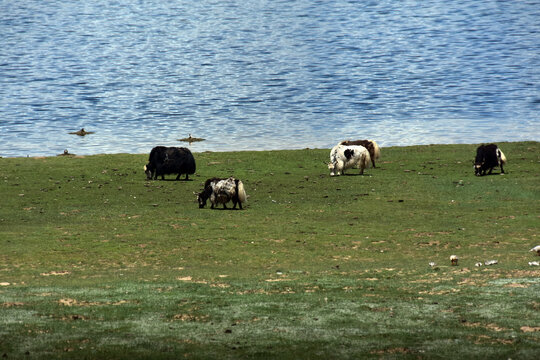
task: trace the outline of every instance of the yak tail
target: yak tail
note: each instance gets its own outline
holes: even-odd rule
[[[507,163],[507,160],[503,152],[499,149],[497,149],[498,151],[498,155],[500,156],[498,156],[500,159],[502,165],[503,163],[503,165]]]
[[[238,180],[237,184],[237,188],[238,198],[240,202],[241,203],[245,203],[247,199],[247,197],[242,181]]]
[[[380,149],[377,143],[373,140],[368,140],[372,143],[374,151],[373,160],[379,159],[380,157]]]
[[[366,151],[364,153],[365,156],[362,159],[362,168],[369,168],[372,162],[371,163],[371,158],[369,153],[370,152]]]

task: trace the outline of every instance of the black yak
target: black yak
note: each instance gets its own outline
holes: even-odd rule
[[[164,181],[164,175],[177,174],[176,180],[179,180],[181,174],[186,174],[185,180],[189,180],[188,174],[194,174],[196,170],[195,160],[190,150],[183,147],[172,147],[156,146],[150,152],[148,164],[143,167],[148,180],[154,179],[155,181],[159,175]]]
[[[504,153],[500,150],[496,144],[490,144],[486,145],[481,145],[478,147],[474,164],[475,174],[477,176],[481,176],[485,175],[488,169],[488,175],[492,173],[493,168],[499,166],[501,169],[501,174],[504,174],[504,170],[503,165],[507,163]]]

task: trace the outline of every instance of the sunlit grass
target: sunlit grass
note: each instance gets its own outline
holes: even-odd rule
[[[1,158],[0,181],[0,247],[0,353],[8,358],[370,358],[535,358],[540,349],[539,270],[527,264],[539,258],[527,251],[538,242],[539,178],[540,144],[530,142],[499,144],[509,159],[506,175],[475,177],[471,166],[475,145],[448,145],[384,148],[379,166],[358,177],[353,170],[347,176],[329,177],[325,164],[329,150],[310,150],[195,154],[198,171],[191,181],[146,181],[142,168],[147,155],[103,155],[80,158]],[[195,194],[207,177],[235,175],[244,182],[249,198],[245,211],[198,209]],[[475,263],[498,259],[497,265],[476,267]],[[450,266],[449,255],[459,255],[459,266]]]

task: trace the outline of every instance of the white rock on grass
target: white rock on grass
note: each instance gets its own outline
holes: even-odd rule
[[[532,252],[536,252],[538,256],[539,255],[540,257],[540,245],[538,245],[529,250]]]

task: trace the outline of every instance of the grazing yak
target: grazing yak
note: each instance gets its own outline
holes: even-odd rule
[[[380,158],[380,149],[377,143],[373,140],[357,140],[353,141],[349,140],[346,140],[341,142],[338,144],[347,146],[354,145],[359,145],[365,147],[368,151],[370,155],[373,168],[375,168],[375,160]]]
[[[194,174],[196,170],[195,160],[190,150],[183,147],[172,147],[156,146],[150,152],[148,164],[143,167],[148,180],[154,179],[155,181],[159,175],[164,181],[164,175],[177,174],[176,180],[178,180],[182,174],[186,174],[185,180],[189,180],[188,175],[190,174]]]
[[[363,174],[365,168],[368,168],[371,161],[370,155],[368,151],[365,147],[357,145],[346,146],[344,145],[337,145],[330,151],[330,162],[327,167],[330,171],[330,176],[338,175],[344,174],[344,170],[355,167],[360,169],[360,174]]]
[[[501,170],[501,174],[504,174],[504,170],[503,165],[507,163],[507,159],[503,153],[496,144],[490,144],[486,145],[481,145],[478,147],[474,164],[475,174],[477,176],[481,176],[485,175],[488,169],[488,175],[492,173],[493,168],[499,166]]]
[[[226,209],[226,202],[233,201],[233,209],[236,209],[237,203],[242,210],[242,203],[245,203],[247,198],[242,181],[238,180],[233,177],[228,178],[213,178],[206,180],[203,191],[198,194],[198,198],[199,208],[204,208],[208,199],[210,199],[212,209],[219,204],[223,204],[223,208]]]

